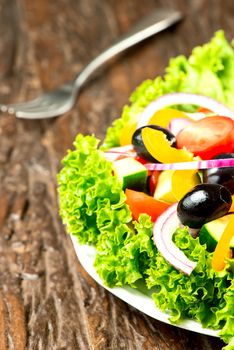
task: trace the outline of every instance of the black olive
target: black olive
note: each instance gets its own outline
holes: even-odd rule
[[[161,127],[157,125],[149,124],[151,125],[146,125],[137,129],[134,133],[132,137],[132,143],[134,147],[135,150],[139,156],[151,162],[158,162],[147,150],[143,142],[142,137],[142,129],[147,128],[145,127],[150,128],[156,130],[162,131],[166,136],[167,140],[168,140],[171,147],[176,147],[176,138],[170,131],[165,128]]]
[[[224,167],[222,168],[215,168],[207,169],[203,171],[203,182],[207,183],[220,184],[228,188],[231,193],[234,194],[234,167]],[[219,159],[234,158],[234,153],[222,153],[214,157],[214,159]]]
[[[226,214],[229,210],[231,206],[232,202],[232,197],[230,191],[225,187],[221,185],[217,184],[198,184],[190,191],[179,201],[177,209],[177,214],[182,224],[190,227],[191,228],[200,228],[204,224],[212,220],[214,220]]]

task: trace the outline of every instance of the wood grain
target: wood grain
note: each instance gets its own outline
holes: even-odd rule
[[[131,92],[142,80],[162,74],[170,58],[181,53],[188,55],[194,46],[208,41],[216,29],[223,28],[230,40],[233,36],[233,23],[234,3],[230,0],[223,1],[151,0],[144,2],[137,0],[65,0],[50,1],[44,0],[0,0],[0,57],[0,102],[22,101],[40,94],[43,89],[51,89],[75,76],[82,67],[125,31],[144,14],[158,7],[165,6],[182,10],[186,17],[182,23],[134,48],[103,71],[84,89],[72,111],[54,120],[35,121],[17,120],[14,116],[1,113],[0,121],[0,349],[61,350],[89,349],[170,350],[220,350],[224,344],[218,339],[190,332],[156,321],[137,311],[98,286],[87,274],[78,262],[71,243],[62,226],[58,213],[56,175],[61,166],[60,162],[78,132],[93,133],[102,138],[108,125],[119,115]]]

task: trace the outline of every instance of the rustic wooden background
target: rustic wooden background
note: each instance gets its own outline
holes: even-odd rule
[[[43,90],[51,89],[74,77],[86,63],[125,31],[143,15],[158,7],[166,6],[181,10],[186,17],[182,23],[131,50],[86,87],[72,111],[56,119],[40,121],[17,120],[14,116],[1,113],[0,118],[0,349],[61,350],[89,349],[96,350],[110,349],[201,350],[219,350],[224,345],[218,339],[186,331],[154,320],[137,311],[101,288],[91,279],[79,264],[70,241],[59,219],[56,189],[56,174],[60,167],[60,162],[78,132],[93,133],[102,138],[106,128],[114,118],[118,117],[132,90],[143,80],[163,73],[170,57],[183,53],[188,55],[194,46],[208,41],[217,29],[223,28],[228,38],[234,37],[234,2],[230,0],[144,0],[59,0],[55,1],[41,0],[0,0],[0,102],[17,102],[37,96]]]

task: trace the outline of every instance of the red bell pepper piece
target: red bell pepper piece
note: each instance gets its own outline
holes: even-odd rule
[[[140,214],[144,213],[149,215],[151,218],[152,222],[156,221],[157,217],[163,213],[171,204],[156,200],[155,198],[144,193],[128,189],[127,188],[125,192],[126,198],[126,202],[129,206],[132,213],[133,219],[138,220]]]

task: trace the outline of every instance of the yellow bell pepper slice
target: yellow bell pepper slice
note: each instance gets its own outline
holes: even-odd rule
[[[175,170],[172,176],[172,184],[173,194],[177,201],[179,201],[186,193],[190,191],[193,187],[201,182],[198,174],[196,169],[192,169],[194,170]]]
[[[169,203],[173,203],[177,202],[189,191],[196,185],[200,183],[200,179],[197,173],[197,170],[164,170],[159,174],[157,185],[154,193],[154,197],[159,200]]]
[[[171,120],[176,118],[180,118],[187,119],[192,121],[192,118],[191,118],[183,112],[175,109],[166,108],[168,109],[163,109],[158,111],[152,116],[147,124],[155,124],[165,128],[167,128]]]
[[[221,271],[225,266],[225,259],[229,257],[230,255],[230,242],[232,238],[234,235],[234,215],[231,215],[230,221],[229,222],[225,228],[223,233],[215,249],[212,260],[212,268],[216,271]]]
[[[234,211],[234,195],[232,195],[232,204],[229,211]]]
[[[128,123],[121,131],[119,140],[120,146],[123,146],[132,144],[132,137],[137,127],[137,122],[134,122],[132,121]]]
[[[142,139],[147,150],[156,160],[162,163],[172,163],[190,161],[193,159],[193,154],[185,149],[178,149],[171,147],[167,139],[165,134],[161,131],[160,131],[146,127],[146,128],[142,129]]]

